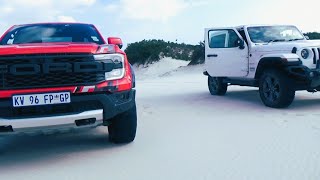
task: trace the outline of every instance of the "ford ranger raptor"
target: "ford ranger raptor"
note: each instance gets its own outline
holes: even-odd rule
[[[48,134],[94,128],[98,126],[108,126],[109,140],[114,143],[129,143],[135,139],[137,123],[137,118],[135,100],[135,80],[134,75],[125,53],[121,50],[122,42],[120,38],[110,37],[106,42],[94,25],[77,23],[41,23],[37,24],[16,25],[7,30],[0,39],[0,136],[13,135],[25,135]]]

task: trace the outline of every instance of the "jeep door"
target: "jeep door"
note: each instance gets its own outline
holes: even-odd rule
[[[233,28],[225,28],[221,29],[205,29],[205,62],[206,70],[210,76],[217,77],[244,77],[248,75],[249,70],[248,65],[249,60],[248,55],[248,46],[243,39],[237,30]]]

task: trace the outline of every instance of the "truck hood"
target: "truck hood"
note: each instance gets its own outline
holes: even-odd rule
[[[67,53],[90,53],[94,54],[96,53],[98,48],[100,46],[94,43],[33,43],[31,44],[7,45],[4,45],[0,46],[0,56],[6,55],[10,55],[31,54],[38,54]]]
[[[320,47],[320,40],[299,40],[301,41],[283,42],[275,42],[267,44],[257,44],[253,46],[254,51],[261,52],[291,52],[294,47],[301,49],[311,47]]]

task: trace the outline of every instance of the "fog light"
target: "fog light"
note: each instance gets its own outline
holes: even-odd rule
[[[309,76],[313,78],[315,76],[314,72],[310,72],[309,75]]]

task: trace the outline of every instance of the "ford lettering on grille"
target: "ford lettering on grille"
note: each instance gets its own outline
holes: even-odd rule
[[[33,64],[26,64],[4,65],[0,65],[0,73],[8,73],[14,75],[29,75],[42,74],[46,74],[60,72],[70,73],[72,72],[79,73],[100,72],[108,72],[112,70],[114,68],[110,68],[109,64],[108,64],[101,62],[76,62],[72,63],[55,63]]]

